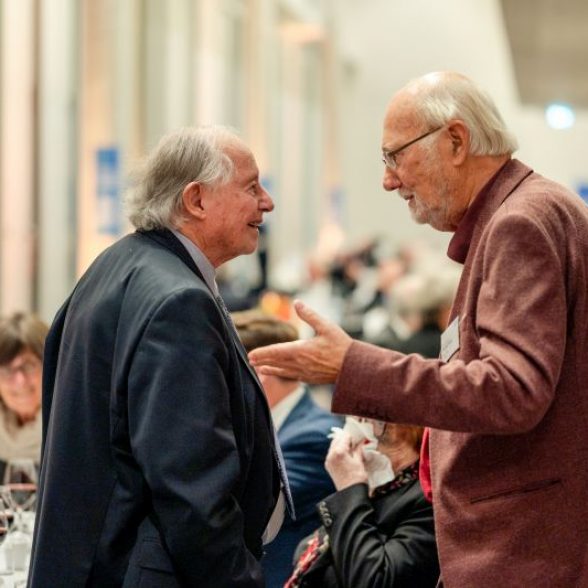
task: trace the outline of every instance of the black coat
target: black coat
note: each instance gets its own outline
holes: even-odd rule
[[[38,509],[29,584],[31,588],[140,586],[263,587],[263,576],[258,559],[262,554],[261,537],[277,498],[279,484],[269,412],[265,397],[226,319],[186,250],[169,231],[130,234],[102,253],[85,274],[56,317],[46,342],[43,389],[44,439]]]
[[[308,588],[434,588],[439,578],[439,569],[435,539],[432,506],[425,500],[419,482],[415,480],[382,497],[370,498],[366,484],[355,484],[328,497],[317,506],[331,545],[305,574],[301,585]]]

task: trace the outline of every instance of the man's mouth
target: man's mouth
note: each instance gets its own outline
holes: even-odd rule
[[[27,390],[23,390],[21,391],[13,391],[9,394],[13,399],[18,401],[21,400],[27,400],[33,396],[34,396],[34,391]]]
[[[263,223],[263,221],[256,221],[248,223],[249,226],[256,229],[260,229],[259,228]]]

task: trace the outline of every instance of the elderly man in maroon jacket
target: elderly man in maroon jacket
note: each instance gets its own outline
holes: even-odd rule
[[[430,427],[430,463],[442,581],[446,587],[534,586],[555,588],[588,587],[588,207],[576,196],[510,156],[517,146],[491,100],[464,76],[448,72],[431,74],[411,82],[394,96],[385,115],[382,149],[385,164],[384,189],[397,192],[407,203],[415,220],[442,231],[454,232],[447,255],[464,266],[439,360],[403,354],[351,340],[342,330],[298,304],[298,314],[316,330],[315,339],[256,350],[251,359],[268,372],[313,382],[336,382],[333,411]]]

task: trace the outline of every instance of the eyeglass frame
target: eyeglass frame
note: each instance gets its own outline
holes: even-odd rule
[[[444,125],[440,126],[428,131],[398,148],[393,150],[384,150],[382,154],[382,160],[385,165],[390,169],[394,170],[398,168],[398,164],[396,160],[396,156],[401,152],[417,142],[442,129]]]
[[[27,359],[17,366],[13,367],[6,365],[0,366],[0,380],[5,381],[12,381],[19,372],[26,378],[29,378],[36,374],[40,370],[41,366],[40,360],[34,361],[31,359]]]
[[[372,429],[375,437],[379,439],[384,435],[387,429],[388,422],[386,421],[364,417],[360,417],[357,419],[361,422],[364,422],[372,425]]]

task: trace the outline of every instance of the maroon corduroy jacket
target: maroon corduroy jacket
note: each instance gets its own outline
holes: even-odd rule
[[[508,162],[474,200],[452,239],[448,255],[465,266],[452,311],[452,319],[459,316],[459,350],[446,362],[386,350],[355,341],[346,356],[334,393],[333,411],[431,427],[430,450],[434,508],[442,577],[446,588],[517,586],[560,588],[588,588],[588,208],[575,194],[535,173],[516,159]]]

